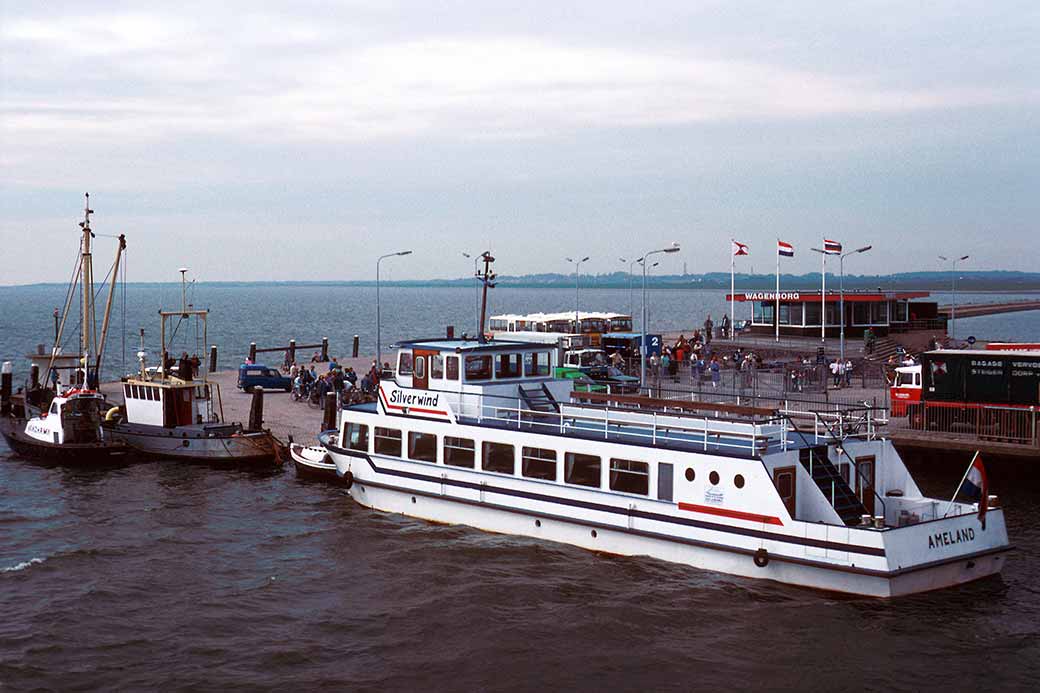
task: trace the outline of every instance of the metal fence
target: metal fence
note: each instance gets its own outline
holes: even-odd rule
[[[907,405],[906,429],[939,432],[963,436],[977,439],[1038,447],[1038,412],[1036,407],[1023,408],[950,402],[920,402]]]

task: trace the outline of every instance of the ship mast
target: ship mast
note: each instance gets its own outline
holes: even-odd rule
[[[482,344],[486,342],[485,331],[485,324],[487,304],[487,289],[496,287],[494,281],[497,276],[491,269],[491,265],[495,260],[488,250],[480,256],[484,263],[484,269],[476,274],[477,278],[482,284],[482,293],[480,317],[478,336],[478,342]]]
[[[93,287],[91,241],[93,234],[90,227],[90,216],[93,212],[89,205],[89,193],[85,193],[84,221],[80,223],[83,235],[81,243],[81,286],[83,304],[82,309],[81,348],[83,370],[84,386],[89,387],[89,365],[93,344],[92,340],[93,322]]]

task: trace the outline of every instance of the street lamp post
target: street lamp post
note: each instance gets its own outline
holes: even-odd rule
[[[627,262],[629,266],[629,291],[630,297],[629,316],[631,319],[634,315],[633,281],[634,273],[634,265],[640,263],[642,259],[636,259],[629,262],[626,258],[618,258],[623,263]]]
[[[839,315],[840,331],[840,363],[845,364],[845,326],[846,318],[844,310],[843,276],[843,263],[846,256],[853,254],[862,253],[870,250],[873,247],[869,245],[841,254],[840,257],[840,287],[839,291],[840,303]]]
[[[950,334],[951,338],[955,338],[955,321],[956,299],[956,264],[961,261],[967,260],[970,255],[965,255],[958,258],[949,259],[940,255],[939,259],[943,261],[950,261],[953,274],[951,279],[952,297],[950,329]]]
[[[481,293],[480,282],[476,286],[475,305],[477,330],[479,331],[480,315],[480,307]],[[462,256],[468,259],[472,258],[474,262],[474,277],[478,277],[480,273],[479,264],[481,258],[480,256],[474,257],[467,253],[462,251]]]
[[[575,260],[569,257],[565,258],[566,261],[575,265],[575,333],[581,333],[579,315],[579,269],[581,264],[589,260],[589,256],[585,256],[579,260]]]
[[[377,259],[376,276],[377,304],[377,370],[382,368],[381,347],[381,326],[380,303],[380,264],[383,259],[395,256],[402,256],[411,254],[412,250],[407,250],[386,254],[381,256]]]
[[[641,389],[645,387],[646,379],[646,367],[647,347],[646,343],[647,333],[647,315],[646,296],[647,258],[654,254],[679,252],[680,247],[678,242],[674,242],[670,247],[646,252],[638,261],[643,266],[642,281],[642,308],[640,342],[640,385]]]

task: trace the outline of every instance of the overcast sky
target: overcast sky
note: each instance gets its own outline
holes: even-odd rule
[[[97,233],[128,235],[130,280],[178,280],[177,268],[187,265],[198,280],[368,279],[380,254],[410,248],[415,254],[383,262],[384,272],[395,278],[453,277],[473,270],[460,253],[493,249],[499,273],[568,272],[564,256],[590,255],[589,272],[620,270],[619,259],[679,241],[684,252],[664,259],[659,271],[727,271],[730,236],[752,247],[741,268],[771,271],[776,237],[795,244],[796,257],[782,262],[785,272],[817,271],[820,258],[807,250],[825,236],[875,249],[846,263],[850,273],[938,269],[937,253],[972,255],[966,268],[1036,270],[1040,181],[1040,2],[611,2],[329,2],[255,3],[31,2],[0,0],[0,167],[0,284],[66,280],[71,269],[85,190],[91,192]],[[106,262],[112,241],[100,238]]]

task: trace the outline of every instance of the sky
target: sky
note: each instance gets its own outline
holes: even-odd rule
[[[100,265],[115,252],[111,235],[127,234],[129,281],[178,280],[181,266],[199,281],[372,279],[378,255],[408,249],[413,254],[382,261],[384,279],[457,277],[472,272],[471,256],[491,248],[499,274],[571,271],[564,257],[590,256],[581,272],[606,273],[628,268],[621,260],[678,242],[683,252],[663,257],[659,272],[727,271],[731,237],[751,246],[737,270],[773,271],[777,237],[796,246],[783,272],[818,271],[821,238],[874,249],[845,261],[850,274],[942,269],[937,255],[971,255],[963,269],[1036,270],[1040,177],[1040,4],[1034,2],[613,2],[393,2],[45,2],[0,1],[0,285],[67,280],[77,251],[84,192],[90,192]]]

